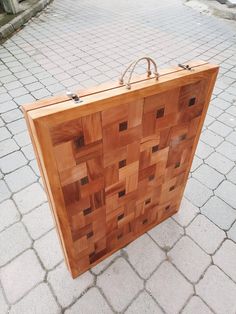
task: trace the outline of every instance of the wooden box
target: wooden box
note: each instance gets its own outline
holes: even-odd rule
[[[129,85],[129,89],[118,84],[113,84],[95,89],[80,92],[80,102],[63,95],[23,106],[29,130],[48,197],[56,223],[68,268],[74,278],[175,213],[179,207],[216,78],[218,70],[218,66],[203,62],[192,62],[186,67],[182,66],[160,71],[158,79],[151,77],[140,77]]]

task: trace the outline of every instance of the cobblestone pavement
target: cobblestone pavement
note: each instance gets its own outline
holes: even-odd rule
[[[236,95],[236,24],[210,16],[204,16],[176,0],[169,1],[105,0],[55,0],[41,15],[35,18],[0,47],[0,203],[0,313],[30,314],[77,313],[83,314],[124,313],[142,314],[147,313],[236,314]],[[156,59],[161,67],[193,59],[209,60],[221,64],[221,69],[194,161],[180,212],[75,280],[71,279],[63,261],[61,251],[24,121],[19,106],[26,103],[70,89],[86,87],[118,78],[119,73],[129,61],[144,55],[149,55]]]

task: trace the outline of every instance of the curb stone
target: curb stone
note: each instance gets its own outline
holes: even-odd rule
[[[184,5],[185,5],[194,9],[198,11],[203,14],[212,15],[225,19],[236,21],[236,8],[227,6],[226,3],[224,4],[214,0],[183,0]],[[226,2],[230,3],[230,0]]]
[[[8,23],[0,27],[0,41],[2,41],[8,38],[8,37],[22,26],[34,16],[39,12],[43,10],[47,5],[53,1],[54,0],[41,0],[36,3],[26,10],[22,12],[14,18]]]

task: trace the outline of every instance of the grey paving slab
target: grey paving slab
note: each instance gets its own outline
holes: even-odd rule
[[[206,165],[207,164],[219,172],[223,174],[227,174],[234,166],[234,162],[230,160],[224,156],[216,152],[215,152],[209,156],[205,161]]]
[[[213,254],[223,241],[225,237],[225,233],[204,216],[199,214],[187,228],[186,230],[186,234],[190,236],[195,242],[209,254]]]
[[[157,301],[161,306],[167,313],[178,313],[184,305],[188,299],[193,293],[193,288],[191,284],[177,271],[171,263],[165,261],[158,269],[147,282],[146,287],[149,292],[154,296]],[[170,300],[170,295],[171,297],[171,303]]]
[[[144,286],[142,281],[126,261],[122,258],[118,258],[112,265],[105,270],[102,274],[98,276],[97,280],[97,284],[102,290],[112,306],[117,311],[121,311],[125,309],[129,304],[132,300]],[[112,297],[116,294],[116,298]]]
[[[224,180],[224,176],[214,169],[205,164],[204,164],[194,171],[193,176],[195,178],[208,187],[208,188],[213,189],[217,188],[222,181]]]
[[[236,186],[232,183],[228,181],[223,181],[220,186],[216,189],[215,194],[221,198],[227,203],[234,208],[236,208]]]
[[[218,226],[222,229],[224,230],[228,230],[236,219],[236,212],[234,209],[219,198],[215,196],[214,196],[201,208],[201,212],[205,215]]]
[[[232,279],[236,282],[236,270],[235,266],[236,254],[236,247],[234,243],[230,240],[226,240],[222,245],[220,249],[217,251],[213,257],[213,261],[215,265],[216,265],[221,269]]]
[[[11,314],[18,314],[22,313],[27,314],[40,314],[44,313],[57,314],[61,312],[59,307],[49,288],[46,283],[42,283],[31,291],[30,292],[27,296],[14,305],[12,307],[10,311]]]
[[[48,203],[43,204],[32,211],[24,215],[23,219],[22,220],[28,231],[32,239],[36,239],[40,237],[50,230],[54,227],[54,223],[52,215]],[[40,220],[40,225],[39,223]]]
[[[67,310],[64,312],[67,314],[76,314],[80,312],[83,313],[89,314],[100,313],[109,314],[113,313],[113,312],[100,292],[97,288],[93,287],[86,293],[71,307]]]
[[[199,207],[204,205],[207,200],[213,195],[212,190],[207,187],[198,181],[194,178],[190,178],[187,183],[187,185],[185,189],[185,197],[192,202],[195,206]]]
[[[197,296],[193,296],[187,304],[183,311],[182,310],[182,314],[213,314],[213,313],[209,307]]]
[[[184,233],[184,232],[183,228],[178,225],[173,219],[169,218],[169,219],[165,221],[161,224],[155,227],[148,232],[149,234],[156,243],[165,250],[168,251],[177,241]]]
[[[132,265],[137,271],[142,278],[147,278],[157,267],[165,258],[165,254],[164,253],[155,243],[149,236],[145,234],[130,244],[124,249],[127,254],[128,259]],[[147,256],[149,256],[148,260]]]
[[[6,314],[8,311],[8,305],[5,298],[3,294],[3,291],[0,287],[0,309],[1,313]]]
[[[200,278],[202,274],[211,263],[211,259],[209,255],[208,255],[188,237],[184,235],[168,253],[169,260],[192,282],[197,282]]]
[[[1,252],[0,259],[0,266],[4,265],[8,262],[31,246],[32,242],[25,229],[21,222],[15,224],[2,232],[0,235],[0,248]]]
[[[213,265],[208,269],[203,278],[196,286],[196,292],[213,310],[217,313],[231,313],[231,314],[235,313],[236,307],[236,299],[235,297],[236,293],[236,289],[235,285],[232,280],[227,277],[219,268]]]
[[[20,220],[20,216],[19,212],[16,207],[14,203],[11,199],[7,199],[7,200],[1,203],[0,206],[0,231],[2,231],[6,228],[13,224],[19,220]]]
[[[34,247],[44,266],[47,270],[51,269],[61,262],[63,258],[63,255],[61,246],[59,242],[60,241],[58,237],[57,233],[55,229],[53,229],[45,235],[43,236],[39,239],[34,242]]]
[[[138,313],[149,314],[160,314],[164,313],[157,304],[148,293],[144,291],[135,299],[125,312],[127,314],[134,314]]]
[[[48,273],[47,279],[51,286],[57,298],[60,305],[64,307],[67,307],[87,289],[93,284],[93,277],[88,271],[76,279],[74,281],[71,277],[68,271],[64,262]]]
[[[45,273],[40,264],[35,254],[32,250],[28,250],[19,256],[4,267],[0,271],[2,285],[5,292],[7,298],[10,303],[14,303],[24,296],[28,292],[39,283],[43,281]]]

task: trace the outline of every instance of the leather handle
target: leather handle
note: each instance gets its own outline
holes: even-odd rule
[[[132,76],[136,66],[140,61],[145,60],[147,61],[147,77],[149,78],[151,75],[152,74],[151,69],[151,64],[153,65],[154,69],[153,73],[156,79],[158,80],[159,75],[157,69],[157,65],[155,61],[152,58],[148,57],[142,57],[136,61],[132,62],[125,70],[121,76],[121,77],[119,80],[119,84],[122,85],[124,84],[124,78],[127,72],[130,70],[130,72],[126,86],[127,89],[131,89],[131,82]]]

